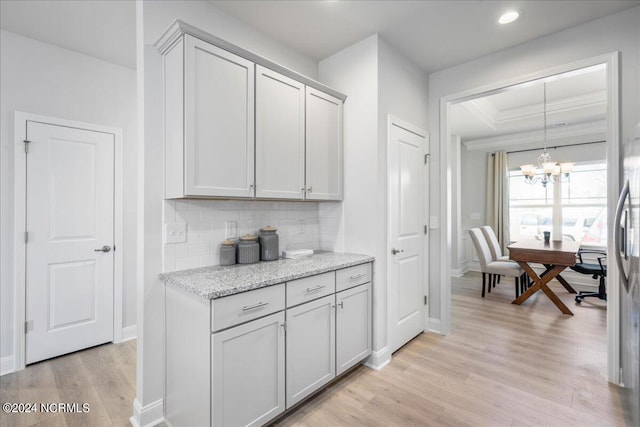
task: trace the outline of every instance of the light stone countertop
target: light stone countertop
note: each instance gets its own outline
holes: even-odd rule
[[[276,261],[265,261],[254,264],[226,266],[212,266],[164,273],[159,276],[168,284],[185,290],[199,297],[206,299],[214,299],[285,282],[326,272],[374,261],[373,257],[366,255],[346,253],[320,252],[313,255],[297,259],[280,259]]]

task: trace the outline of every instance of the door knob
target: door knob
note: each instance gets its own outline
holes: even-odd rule
[[[94,249],[95,252],[104,252],[106,253],[111,251],[111,247],[107,245],[104,245],[102,248]]]
[[[402,249],[393,248],[391,251],[394,255],[401,252],[404,252],[404,250]]]

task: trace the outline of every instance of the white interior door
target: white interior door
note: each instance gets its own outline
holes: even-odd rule
[[[424,203],[425,191],[424,183],[425,163],[425,138],[390,121],[388,148],[389,220],[388,286],[389,306],[389,340],[391,351],[395,351],[424,330],[425,312],[425,228]]]
[[[27,121],[28,152],[27,157],[27,194],[26,295],[26,363],[31,363],[113,340],[114,270],[114,155],[115,139],[113,134]]]

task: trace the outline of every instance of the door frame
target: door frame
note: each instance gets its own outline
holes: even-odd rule
[[[387,177],[386,181],[387,189],[386,195],[387,199],[386,238],[386,272],[387,290],[386,294],[387,308],[387,345],[390,349],[391,338],[390,340],[392,319],[389,315],[389,309],[388,302],[390,301],[391,287],[390,266],[394,259],[388,255],[391,253],[391,217],[392,211],[390,202],[391,198],[389,180],[390,179],[389,164],[391,145],[391,136],[392,126],[397,126],[424,139],[423,151],[422,155],[426,155],[429,161],[429,135],[426,131],[395,116],[389,114],[387,117],[387,149],[386,153],[387,159]],[[423,193],[423,223],[429,230],[429,188],[430,162],[426,161],[421,190]],[[423,234],[423,253],[424,257],[423,280],[423,293],[429,301],[429,238],[430,234],[428,231],[427,234]],[[423,331],[428,333],[429,329],[429,304],[425,304],[423,324]]]
[[[452,210],[452,197],[459,197],[452,185],[451,172],[459,158],[459,150],[452,149],[450,138],[450,109],[453,104],[476,98],[491,92],[496,93],[507,87],[599,64],[606,64],[607,112],[606,137],[607,173],[607,213],[609,218],[614,218],[617,201],[621,186],[619,158],[620,148],[620,133],[619,50],[605,54],[553,67],[444,96],[439,101],[439,109],[440,177],[440,213],[442,224],[440,242],[440,333],[447,336],[451,331],[451,253],[452,225],[456,220],[458,213]],[[608,381],[620,385],[620,318],[619,272],[616,263],[609,263],[609,269],[607,273],[607,282],[613,285],[607,287],[607,333],[608,337],[607,358]],[[608,231],[607,254],[614,254],[612,226]]]
[[[122,276],[123,272],[123,198],[123,152],[122,129],[83,122],[57,118],[43,115],[14,111],[14,166],[15,170],[14,197],[14,274],[14,371],[23,370],[26,365],[26,334],[24,330],[24,326],[26,319],[26,245],[24,239],[24,234],[26,230],[26,154],[24,148],[24,142],[27,122],[35,122],[112,134],[114,139],[114,245],[117,249],[114,253],[114,343],[122,342],[123,286]]]

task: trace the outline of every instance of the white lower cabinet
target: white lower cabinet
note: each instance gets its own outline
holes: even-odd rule
[[[212,394],[211,398],[212,412],[212,425],[217,426],[261,426],[285,410],[285,345],[284,312],[280,312],[213,334],[212,342]]]
[[[335,378],[335,294],[330,295],[286,310],[287,339],[286,346],[286,372],[287,408],[292,406]]]
[[[371,282],[340,292],[336,294],[336,374],[339,375],[358,363],[371,354],[372,348],[372,291]]]
[[[175,427],[215,427],[258,426],[267,424],[280,414],[297,404],[370,355],[372,348],[372,305],[371,262],[212,300],[197,299],[188,291],[170,286],[165,289],[166,350],[165,395],[164,407],[166,424]]]

